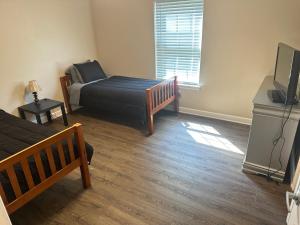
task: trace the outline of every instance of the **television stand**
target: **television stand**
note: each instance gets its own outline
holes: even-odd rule
[[[290,114],[283,131],[283,136],[285,137],[284,146],[282,138],[275,148],[273,144],[282,128],[283,117],[288,118],[288,110],[291,109],[284,104],[273,103],[269,95],[272,97],[272,93],[275,88],[273,82],[273,76],[267,76],[264,80],[253,101],[254,106],[253,109],[253,116],[248,145],[243,164],[243,171],[258,174],[262,174],[266,176],[270,176],[279,181],[283,181],[287,170],[289,170],[288,165],[292,150],[293,152],[295,147],[294,142],[300,138],[295,135],[299,125],[300,130],[300,104],[293,105]]]
[[[269,98],[271,99],[273,103],[278,103],[285,104],[285,99],[283,95],[282,95],[280,91],[275,89],[276,90],[268,90],[267,95],[268,93]]]

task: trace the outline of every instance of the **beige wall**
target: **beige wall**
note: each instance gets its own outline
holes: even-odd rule
[[[155,61],[154,57],[155,49],[153,29],[154,29],[152,8],[154,3],[150,0],[92,0],[92,6],[97,45],[99,52],[99,59],[106,72],[121,75],[127,75],[141,77],[155,77]]]
[[[45,97],[57,99],[62,99],[62,95],[59,83],[59,79],[67,65],[73,62],[84,60],[88,58],[95,58],[97,54],[91,16],[90,2],[85,0],[0,0],[0,25],[1,29],[0,42],[0,72],[1,80],[0,96],[1,108],[16,114],[16,108],[25,102],[31,101],[31,95],[24,96],[24,92],[25,86],[29,80],[36,79],[42,88],[41,97]]]
[[[300,49],[300,0],[205,0],[204,31],[202,52],[201,73],[200,79],[203,86],[198,90],[190,90],[182,89],[181,106],[195,109],[244,117],[251,117],[252,106],[251,102],[260,84],[265,76],[273,73],[276,54],[276,46],[279,41],[288,43]],[[153,30],[153,0],[92,0],[94,23],[99,57],[106,71],[113,74],[130,75],[153,78],[155,77],[155,70]]]

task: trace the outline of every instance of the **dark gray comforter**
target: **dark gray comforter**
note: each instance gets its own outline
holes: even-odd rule
[[[48,137],[54,135],[57,131],[44,126],[33,123],[19,118],[0,110],[0,160],[3,160],[12,155],[34,144],[39,142]],[[0,181],[3,186],[6,196],[9,202],[14,200],[15,196],[13,192],[8,178],[6,172],[0,171]],[[28,190],[28,186],[26,182],[25,177],[20,165],[15,165],[16,174],[23,194]],[[35,184],[40,183],[40,179],[37,170],[33,157],[28,159],[30,168]],[[41,155],[42,161],[45,171],[47,177],[51,175],[50,168],[47,158],[46,154],[43,152]],[[62,168],[61,167],[57,150],[53,146],[52,150],[56,167],[58,170]],[[88,161],[90,162],[93,154],[93,147],[86,143],[86,148]],[[70,163],[70,157],[66,148],[68,144],[64,143],[63,146],[65,152],[65,156],[67,163]],[[78,152],[76,144],[74,143],[75,156],[78,157]]]
[[[126,114],[134,116],[140,119],[145,119],[146,113],[146,89],[151,87],[161,82],[157,80],[150,80],[138,78],[125,77],[121,76],[113,76],[109,78],[95,83],[84,86],[81,90],[80,99],[80,105],[86,107],[98,110],[103,110],[113,112],[121,112],[122,114]]]

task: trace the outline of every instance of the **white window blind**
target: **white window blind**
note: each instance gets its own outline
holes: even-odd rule
[[[156,56],[156,75],[158,79],[166,79],[176,75],[180,83],[191,84],[199,84],[202,34],[203,6],[203,0],[155,0],[155,34]]]

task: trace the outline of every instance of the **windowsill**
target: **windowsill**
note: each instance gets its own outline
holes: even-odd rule
[[[200,90],[203,85],[204,84],[180,84],[179,82],[178,86],[182,89],[191,90]]]

